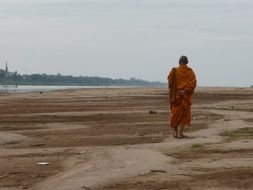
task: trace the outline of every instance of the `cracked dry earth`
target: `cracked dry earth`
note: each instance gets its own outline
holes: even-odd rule
[[[253,189],[253,96],[253,88],[199,88],[195,95],[192,109],[193,119],[192,125],[186,131],[189,139],[174,139],[168,129],[168,121],[169,107],[167,90],[160,88],[135,88],[131,89],[93,89],[73,90],[49,92],[41,94],[34,93],[24,94],[0,94],[0,189],[7,190],[25,189],[44,190],[123,190],[127,189],[132,190],[193,189]],[[48,162],[48,165],[38,165],[39,162]]]

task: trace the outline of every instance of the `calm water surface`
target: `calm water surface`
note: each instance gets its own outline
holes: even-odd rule
[[[21,93],[38,92],[43,92],[57,90],[77,89],[81,89],[98,88],[130,88],[129,86],[125,87],[121,86],[22,86],[24,85],[18,86],[14,86],[15,85],[11,86],[0,86],[0,93]]]

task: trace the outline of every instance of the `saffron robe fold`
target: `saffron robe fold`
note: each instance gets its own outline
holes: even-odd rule
[[[173,68],[170,73],[167,79],[169,84],[170,94],[171,112],[171,116],[170,121],[171,127],[175,127],[181,124],[182,125],[190,125],[191,121],[191,113],[192,95],[196,86],[197,83],[195,74],[191,68],[184,64],[181,65],[175,69]],[[182,95],[180,91],[184,90],[186,94]]]

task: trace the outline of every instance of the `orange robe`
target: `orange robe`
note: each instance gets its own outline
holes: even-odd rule
[[[197,80],[196,82],[196,77],[192,69],[187,66],[187,65],[183,64],[176,68],[175,72],[176,76],[174,74],[172,69],[167,79],[168,79],[169,86],[170,90],[170,93],[174,93],[175,95],[174,99],[171,99],[171,116],[170,121],[171,127],[175,127],[181,124],[182,125],[190,125],[191,121],[191,113],[192,95],[196,86]],[[187,94],[188,95],[180,95],[179,92],[181,90],[185,90]]]

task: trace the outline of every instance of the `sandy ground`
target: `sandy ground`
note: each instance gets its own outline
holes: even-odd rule
[[[195,95],[192,109],[193,119],[192,125],[186,131],[188,139],[174,139],[168,127],[169,107],[167,89],[158,88],[142,89],[94,89],[72,90],[41,93],[17,94],[0,94],[0,190],[30,189],[37,190],[137,190],[188,189],[253,189],[253,88],[199,88]],[[40,162],[48,162],[48,165],[39,165]]]

